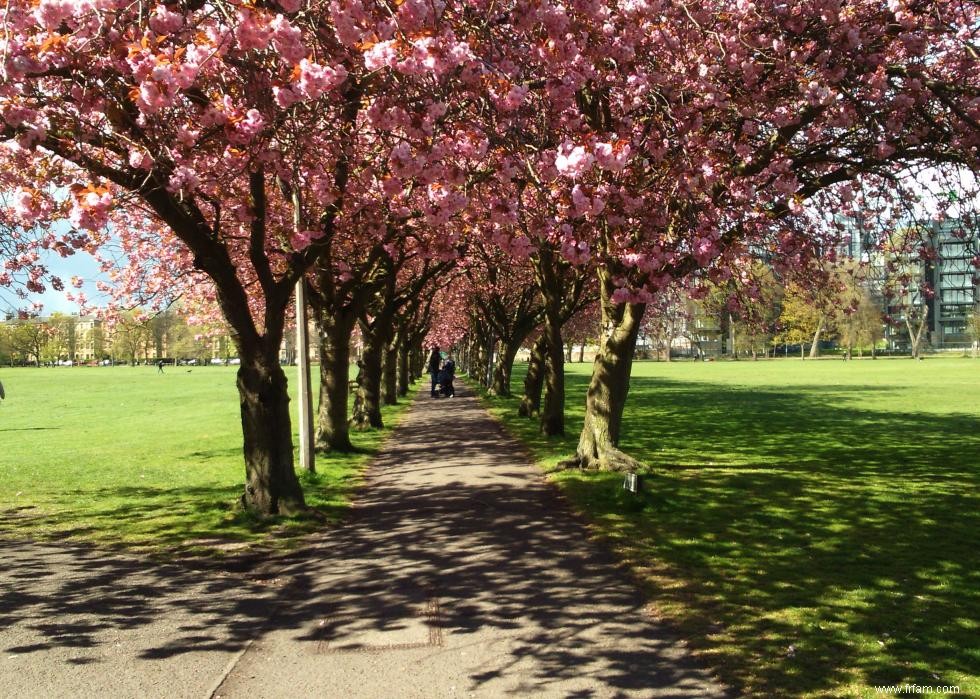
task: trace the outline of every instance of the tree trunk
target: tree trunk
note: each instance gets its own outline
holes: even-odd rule
[[[351,418],[351,425],[360,430],[364,430],[374,428],[379,429],[383,427],[381,408],[381,389],[384,340],[378,332],[364,332],[365,342],[362,356],[363,374],[362,379],[357,388],[357,398],[355,402],[355,409]]]
[[[407,396],[411,381],[410,370],[410,342],[408,338],[403,336],[398,346],[398,396]]]
[[[580,363],[584,363],[585,343],[583,342],[580,346],[578,362]]]
[[[542,297],[545,321],[543,331],[545,342],[544,382],[545,392],[541,413],[540,433],[549,436],[563,435],[565,431],[564,422],[565,389],[564,382],[564,364],[565,356],[561,332],[562,322],[563,291],[556,267],[555,253],[549,246],[543,246],[539,249],[535,262],[536,280]]]
[[[511,377],[516,354],[524,338],[523,337],[518,340],[513,340],[507,343],[501,343],[502,347],[498,355],[493,372],[493,379],[491,388],[491,392],[498,396],[507,397],[511,397]]]
[[[488,365],[492,352],[489,348],[490,337],[481,332],[474,345],[474,363],[473,367],[474,377],[483,388],[489,388],[488,375]]]
[[[738,359],[736,340],[736,325],[734,319],[730,313],[729,315],[729,336],[730,352],[732,359],[737,361]]]
[[[353,311],[349,309],[321,312],[318,322],[321,336],[320,349],[320,392],[315,447],[318,452],[330,451],[349,452],[354,450],[350,440],[347,416],[349,395],[350,342],[355,320]]]
[[[295,513],[306,508],[302,490],[294,470],[292,435],[286,377],[278,361],[278,346],[270,351],[240,349],[241,364],[236,375],[240,399],[246,470],[246,482],[241,501],[244,508],[266,515]]]
[[[519,416],[530,417],[539,414],[540,410],[543,384],[546,341],[542,336],[535,343],[530,354],[528,368],[524,383],[524,394],[518,410]]]
[[[923,315],[913,335],[912,326],[907,316],[905,320],[909,333],[911,344],[911,358],[915,359],[919,358],[921,338],[927,323],[928,317],[928,308],[927,305],[924,309]]]
[[[824,328],[825,322],[823,318],[818,321],[818,325],[813,337],[809,354],[810,359],[816,359],[819,355],[819,338]]]
[[[387,344],[384,350],[383,365],[383,399],[384,405],[397,405],[398,387],[397,376],[399,339],[396,337],[394,341]]]
[[[562,463],[562,467],[575,466],[587,469],[614,470],[635,470],[641,464],[618,449],[622,417],[627,397],[636,342],[645,308],[644,304],[613,304],[611,298],[615,287],[612,281],[612,272],[600,269],[601,308],[604,331],[600,339],[586,400],[586,415],[575,458]]]
[[[413,375],[413,379],[416,380],[420,379],[424,376],[425,372],[426,354],[423,345],[423,339],[421,336],[416,342],[413,352],[415,359]]]
[[[553,299],[545,304],[552,307],[545,310],[546,319],[543,335],[545,338],[544,387],[544,398],[541,411],[541,433],[548,436],[563,435],[565,431],[564,422],[565,389],[564,374],[564,361],[565,357],[561,336],[560,299]]]
[[[425,361],[425,354],[421,344],[421,338],[414,339],[408,351],[409,357],[409,364],[410,382],[417,380],[422,377]]]
[[[546,346],[544,368],[544,399],[541,406],[541,434],[551,437],[565,434],[565,354],[562,350],[561,341],[561,326],[556,327],[549,327],[551,323],[545,323],[545,334],[551,336]]]
[[[486,354],[481,369],[482,384],[489,390],[492,383],[492,374],[495,355],[497,354],[497,343],[496,338],[493,338],[486,348]]]

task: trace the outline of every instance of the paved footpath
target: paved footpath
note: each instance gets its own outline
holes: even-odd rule
[[[66,696],[415,698],[468,697],[725,697],[724,689],[690,657],[673,634],[656,623],[610,557],[589,541],[585,529],[464,386],[456,398],[432,400],[423,392],[377,459],[349,523],[264,571],[234,574],[151,564],[127,557],[49,545],[0,542],[0,697]]]

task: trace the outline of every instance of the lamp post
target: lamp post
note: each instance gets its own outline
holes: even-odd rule
[[[305,297],[305,278],[301,277],[296,283],[295,292],[295,306],[298,383],[299,454],[301,467],[311,473],[315,473],[315,463],[314,456],[311,391],[307,313]],[[301,224],[301,200],[298,186],[294,186],[292,191],[294,231],[300,232]]]

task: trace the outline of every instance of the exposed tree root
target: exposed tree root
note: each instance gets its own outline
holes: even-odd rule
[[[623,472],[634,472],[643,468],[643,464],[619,449],[609,447],[600,451],[598,461],[598,465],[594,467],[604,471]]]
[[[535,405],[533,401],[524,398],[519,406],[518,411],[519,416],[529,418],[536,417],[539,413],[539,407]]]
[[[366,431],[383,428],[383,425],[380,420],[376,421],[380,424],[374,424],[368,414],[361,415],[352,417],[349,423],[350,428],[359,431]]]
[[[572,457],[558,462],[555,466],[546,471],[551,473],[574,469],[616,472],[635,472],[644,468],[642,463],[619,449],[612,447],[607,447],[600,450],[597,456],[588,456],[580,452]]]
[[[316,440],[314,447],[315,454],[324,455],[331,453],[353,453],[357,451],[353,444],[348,440],[344,443],[332,443],[327,440]]]

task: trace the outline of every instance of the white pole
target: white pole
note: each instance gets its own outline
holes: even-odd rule
[[[295,303],[298,385],[299,454],[301,467],[311,473],[315,472],[311,391],[307,313],[305,298],[305,279],[301,277],[296,283],[295,292]],[[297,182],[293,187],[292,200],[294,208],[293,217],[294,229],[298,232],[301,227],[301,201]]]
[[[303,469],[310,472],[315,472],[313,441],[312,403],[311,400],[309,352],[306,305],[305,300],[305,282],[302,278],[296,285],[296,337],[297,349],[299,421],[299,444],[300,464]]]

